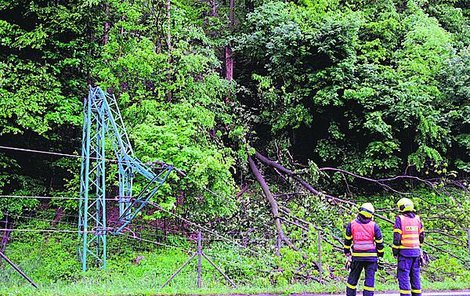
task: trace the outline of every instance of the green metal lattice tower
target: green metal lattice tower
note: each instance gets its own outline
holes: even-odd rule
[[[143,208],[166,180],[173,167],[162,163],[159,172],[155,172],[138,159],[134,157],[132,147],[125,129],[115,96],[107,93],[98,87],[90,88],[89,94],[84,103],[84,117],[82,141],[82,158],[80,180],[79,225],[79,237],[80,241],[79,252],[83,272],[87,269],[90,257],[95,261],[95,266],[106,268],[107,254],[107,234],[119,234]],[[106,214],[107,203],[106,192],[106,161],[106,150],[114,150],[113,161],[117,162],[119,181],[119,195],[118,199],[120,216],[117,224],[108,228]],[[133,198],[132,193],[133,178],[137,174],[144,176],[148,181],[145,187]]]

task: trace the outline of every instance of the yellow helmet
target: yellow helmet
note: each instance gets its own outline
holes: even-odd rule
[[[410,199],[406,198],[402,198],[397,202],[397,206],[400,213],[401,212],[415,211],[413,202]]]
[[[370,203],[365,203],[360,207],[359,212],[361,214],[365,217],[368,218],[372,218],[372,217],[374,214],[375,210],[372,204]]]

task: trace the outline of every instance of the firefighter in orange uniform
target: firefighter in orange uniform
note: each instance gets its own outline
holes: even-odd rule
[[[400,213],[396,218],[394,226],[393,254],[398,260],[398,265],[397,274],[401,296],[422,296],[420,280],[420,261],[421,251],[420,246],[424,241],[424,228],[420,218],[415,212],[414,204],[409,198],[403,198],[398,201],[397,206]]]
[[[372,220],[375,210],[371,203],[366,203],[361,206],[357,218],[348,224],[345,233],[344,252],[350,262],[350,271],[346,286],[346,296],[355,296],[357,284],[363,269],[365,270],[364,290],[363,293],[364,296],[374,296],[374,290],[375,273],[378,268],[378,261],[377,257],[383,257],[384,251],[383,237],[379,226]]]

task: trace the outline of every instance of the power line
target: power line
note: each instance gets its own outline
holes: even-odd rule
[[[218,237],[223,241],[234,244],[243,249],[245,249],[254,254],[258,256],[261,254],[245,247],[239,243],[232,239],[230,239],[208,228],[191,221],[183,217],[173,213],[152,202],[148,203],[160,210],[165,212],[187,223],[205,231]],[[57,196],[56,197],[52,196],[30,196],[8,195],[0,195],[0,198],[14,198],[37,199],[51,199],[74,200],[80,200],[80,198],[73,197]],[[75,233],[79,232],[80,233],[84,233],[84,231],[72,231]],[[109,199],[105,199],[107,200],[117,201],[117,199]],[[1,230],[9,230],[7,229],[0,229]]]
[[[0,145],[0,149],[16,151],[35,153],[59,156],[77,158],[82,158],[81,156],[73,154],[71,154],[56,152],[42,150],[23,148],[8,146],[6,146]],[[205,186],[202,188],[216,197],[223,198],[222,196],[215,192]],[[181,170],[175,167],[179,174],[188,179],[191,181],[195,182],[195,180],[188,176]],[[105,159],[105,161],[114,162],[118,162],[118,160],[114,159]],[[89,159],[100,160],[100,158],[89,157],[91,158]]]
[[[31,216],[17,215],[12,215],[11,217],[15,220],[31,220],[45,222],[54,223],[54,222],[58,224],[64,224],[64,223],[73,225],[78,226],[78,223],[69,221],[65,219],[65,221],[61,219],[55,222],[53,218],[49,220],[50,219],[45,219]]]
[[[77,197],[57,196],[38,196],[14,195],[0,195],[0,198],[9,198],[36,199],[48,199],[67,200],[79,200],[82,198]],[[119,199],[115,198],[105,198],[105,200],[110,201],[119,201]],[[89,198],[89,200],[95,200],[93,199]]]
[[[260,256],[260,254],[259,253],[245,247],[237,242],[222,235],[208,228],[191,221],[172,212],[168,210],[167,210],[160,206],[152,202],[149,202],[149,204],[160,210],[165,212],[185,222],[198,228],[214,235],[226,242],[234,244],[243,249],[247,250],[253,254]]]
[[[74,200],[78,200],[81,198],[75,197],[57,196],[39,196],[31,195],[33,196],[19,195],[0,195],[0,198],[13,198],[32,199],[55,199]]]
[[[48,229],[42,229],[22,228],[0,228],[0,231],[11,232],[42,232],[61,233],[93,233],[96,231],[80,231],[76,230]]]
[[[0,149],[25,152],[36,153],[42,154],[59,156],[77,158],[82,158],[81,156],[73,154],[71,154],[56,152],[42,150],[23,148],[10,146],[6,146],[0,145]],[[221,195],[208,188],[207,186],[203,186],[203,189],[213,195],[213,196],[224,199]],[[190,177],[185,173],[181,170],[175,167],[175,169],[179,174],[193,182],[197,182],[195,180]],[[105,161],[114,162],[118,162],[118,160],[114,159],[105,159]],[[100,158],[89,157],[91,158],[89,159],[100,160]],[[233,196],[229,196],[229,197],[234,198]]]
[[[43,154],[51,155],[68,157],[77,158],[81,158],[81,156],[72,154],[61,153],[57,152],[48,151],[32,149],[23,148],[7,146],[0,146],[0,149],[17,151],[28,152]]]
[[[121,234],[119,235],[129,239],[134,239],[140,241],[151,243],[157,245],[166,247],[171,248],[179,249],[188,252],[192,252],[182,247],[171,245],[155,241],[142,238],[134,235],[132,236],[125,234]]]
[[[173,213],[164,209],[156,204],[149,202],[149,204],[162,210],[192,225],[215,235],[227,242],[232,243],[246,250],[246,248],[235,241],[225,237],[209,229],[191,221]],[[0,145],[0,149],[43,154],[75,158],[83,158],[77,155],[71,154],[48,151],[7,146]],[[81,198],[73,197],[57,197],[35,196],[24,196],[2,195],[0,197],[9,198],[24,198],[47,199],[61,199],[78,200]],[[221,198],[223,197],[205,186],[202,188],[214,196]],[[194,182],[196,182],[180,170],[176,170],[184,177]],[[380,215],[376,215],[376,217],[388,222],[393,222],[388,219]],[[259,253],[254,251],[250,249],[247,249],[250,252],[259,256]],[[116,162],[118,160],[106,159],[105,161]],[[352,204],[357,206],[357,204],[353,202],[348,201],[348,204]],[[91,159],[100,160],[99,158],[90,157]],[[426,244],[430,246],[435,247],[428,243]],[[115,199],[105,199],[108,200],[117,200]],[[80,231],[71,231],[75,233]],[[348,209],[342,205],[344,209]],[[49,230],[41,230],[44,231],[51,231]],[[341,202],[347,202],[345,201],[340,201]],[[232,196],[229,197],[233,198]],[[340,206],[339,204],[336,205]],[[5,230],[9,229],[2,229]]]
[[[74,158],[80,159],[83,158],[79,155],[65,153],[42,150],[24,148],[0,145],[0,149],[15,151],[25,152],[36,153],[41,154],[58,156]],[[112,162],[118,162],[117,160],[111,159],[105,159],[105,161]],[[100,160],[100,158],[92,157],[89,159]]]
[[[72,154],[63,153],[47,151],[43,150],[31,149],[0,145],[0,149],[1,149],[26,152],[43,154],[50,155],[69,157],[76,158],[82,158],[81,156]],[[195,180],[190,177],[185,173],[181,170],[175,167],[174,167],[177,172],[185,178],[186,178],[193,182],[197,182]],[[203,186],[203,189],[213,195],[219,198],[223,199],[224,197],[210,189],[206,186]],[[105,159],[105,161],[114,162],[118,162],[118,160],[112,159]],[[90,157],[90,159],[99,160],[101,160],[98,158]],[[232,196],[228,196],[233,199],[234,197]]]

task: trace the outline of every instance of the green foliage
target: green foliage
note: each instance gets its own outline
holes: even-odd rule
[[[462,162],[454,159],[459,152],[455,138],[462,125],[448,122],[448,111],[453,110],[454,114],[465,113],[466,107],[447,96],[441,82],[443,76],[450,83],[449,92],[457,89],[455,83],[466,81],[466,76],[450,76],[452,72],[464,72],[467,67],[451,69],[447,66],[450,60],[459,64],[455,49],[462,45],[453,38],[455,31],[446,31],[438,20],[427,15],[417,2],[409,1],[404,10],[399,8],[391,1],[362,5],[357,1],[352,1],[347,8],[329,8],[314,10],[278,1],[269,1],[247,16],[246,29],[237,40],[237,49],[240,55],[249,58],[243,66],[251,72],[242,72],[241,78],[256,99],[248,104],[259,117],[259,121],[271,128],[271,133],[262,137],[266,140],[275,141],[280,138],[304,158],[320,163],[324,162],[364,174],[379,175],[397,172],[405,165],[414,166],[417,171],[437,171],[436,167],[453,160],[452,165],[463,167]],[[315,148],[310,150],[297,146],[297,142],[313,142]],[[459,18],[459,9],[454,9],[452,4],[446,4],[454,18]],[[312,4],[304,3],[307,8]]]
[[[94,48],[95,43],[90,43],[86,34],[96,23],[90,13],[81,7],[81,1],[73,1],[59,4],[36,1],[0,1],[0,78],[0,135],[2,144],[29,148],[62,149],[65,142],[67,151],[75,150],[75,128],[81,124],[81,104],[83,92],[86,88],[86,69],[89,65],[90,58],[87,53]],[[2,157],[2,166],[0,187],[3,193],[33,195],[59,190],[64,183],[63,178],[71,176],[66,172],[68,168],[58,169],[53,160],[49,160],[5,153]],[[15,213],[37,206],[39,202],[32,200],[1,200],[0,212],[10,211]]]
[[[346,277],[341,254],[332,246],[340,244],[343,228],[356,214],[355,209],[331,205],[325,196],[307,196],[287,179],[267,170],[262,171],[281,207],[311,224],[306,230],[284,222],[285,233],[303,250],[299,253],[283,246],[275,258],[275,237],[269,205],[247,171],[246,161],[256,150],[272,156],[323,191],[344,192],[338,185],[353,179],[338,172],[330,177],[317,168],[333,166],[378,178],[404,172],[419,176],[465,179],[470,171],[470,97],[469,10],[462,1],[362,1],[278,1],[274,0],[236,1],[234,28],[228,25],[229,4],[218,0],[214,11],[210,1],[173,0],[167,12],[167,1],[76,0],[72,1],[0,0],[0,142],[5,145],[79,154],[81,142],[82,104],[88,85],[98,85],[116,95],[136,156],[146,162],[163,161],[177,166],[186,176],[174,173],[153,200],[161,206],[240,239],[244,244],[261,246],[264,255],[258,258],[243,254],[235,247],[213,242],[208,252],[229,276],[250,287],[284,287],[307,282],[318,275],[318,228],[323,230],[322,254],[324,277],[338,282]],[[158,281],[164,281],[187,257],[178,251],[136,247],[113,237],[109,242],[111,251],[110,270],[79,274],[75,259],[76,235],[15,234],[7,252],[34,278],[57,293],[107,293],[111,286],[119,293],[155,293]],[[0,155],[0,194],[78,196],[79,162],[75,160],[2,151]],[[427,239],[461,257],[467,256],[461,226],[468,225],[469,195],[452,189],[447,197],[439,193],[440,185],[431,191],[400,184],[398,189],[411,192],[429,233]],[[18,227],[49,228],[50,224],[39,222],[24,223],[19,216],[48,208],[76,212],[76,201],[1,198],[0,219],[6,214],[18,220]],[[469,283],[469,275],[460,261],[434,251],[431,265],[423,272],[428,281],[443,281],[442,274]],[[351,182],[342,198],[352,198],[357,191],[366,194],[358,200],[371,200],[393,221],[396,196],[376,196],[377,188]],[[235,81],[224,80],[224,54],[229,45],[234,51]],[[193,288],[192,267],[183,273],[181,283],[162,291],[167,293]],[[223,289],[209,264],[204,265],[207,287]],[[107,166],[109,196],[116,190],[116,164]],[[1,275],[0,280],[13,284],[13,291],[23,282],[10,270]],[[165,241],[185,249],[193,246],[183,238],[171,236]],[[163,214],[150,211],[138,217],[141,223],[158,220]],[[391,225],[379,222],[389,243],[392,236]],[[379,272],[382,282],[392,282],[392,276]],[[131,263],[141,253],[145,257],[140,265]],[[247,186],[248,190],[234,199],[239,187]],[[144,180],[136,178],[135,189],[143,188]],[[384,257],[389,264],[395,262],[388,250]],[[468,179],[460,185],[468,187]]]
[[[170,31],[163,32],[171,35],[171,46],[161,46],[165,36],[159,33],[160,26],[165,25],[160,19],[142,22],[150,11],[140,3],[116,2],[110,3],[110,8],[117,13],[113,16],[117,23],[109,33],[109,42],[104,46],[102,58],[106,62],[96,65],[94,69],[99,84],[105,89],[110,88],[119,93],[119,101],[126,124],[137,155],[144,161],[162,161],[172,164],[186,173],[187,177],[171,176],[174,183],[160,191],[159,202],[170,210],[176,203],[177,194],[184,199],[184,207],[191,208],[196,219],[205,220],[230,214],[234,209],[234,200],[230,197],[234,194],[235,186],[230,171],[234,164],[231,150],[223,148],[220,125],[228,122],[231,117],[222,100],[229,93],[230,85],[215,72],[220,63],[215,54],[214,45],[201,28],[196,26],[183,10],[177,9],[172,10],[173,23]]]

